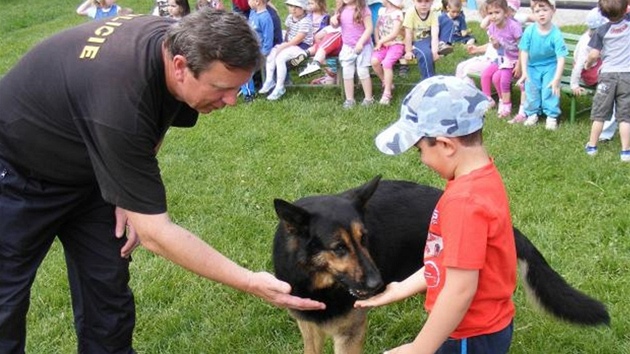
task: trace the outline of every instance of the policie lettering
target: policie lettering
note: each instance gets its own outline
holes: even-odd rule
[[[87,41],[88,43],[83,48],[80,54],[79,59],[95,59],[101,46],[106,42],[108,36],[114,33],[115,29],[123,24],[122,21],[133,19],[135,17],[142,16],[140,15],[137,14],[133,15],[118,16],[108,21],[103,25],[97,28],[94,32],[94,36],[89,37]]]

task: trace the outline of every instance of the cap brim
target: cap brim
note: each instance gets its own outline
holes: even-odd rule
[[[378,149],[383,153],[389,155],[397,155],[406,151],[416,144],[424,135],[420,133],[411,131],[404,121],[399,120],[387,128],[378,135],[375,140],[375,143]]]

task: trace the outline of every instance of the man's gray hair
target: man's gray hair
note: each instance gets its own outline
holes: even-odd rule
[[[209,8],[204,8],[184,17],[166,33],[165,44],[171,55],[181,55],[186,58],[190,69],[196,77],[214,62],[218,60],[229,68],[238,69],[253,70],[261,67],[264,59],[261,53],[259,41],[257,35],[251,28],[244,17],[238,14]]]

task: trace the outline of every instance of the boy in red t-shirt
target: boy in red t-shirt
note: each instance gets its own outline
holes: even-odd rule
[[[424,267],[403,281],[390,283],[384,292],[369,299],[355,302],[355,307],[369,307],[385,305],[426,291],[425,307],[429,314],[427,321],[413,342],[391,350],[386,353],[507,353],[511,342],[515,309],[512,298],[516,285],[516,252],[508,199],[501,176],[482,144],[483,121],[488,102],[484,94],[472,85],[458,78],[445,76],[436,76],[423,81],[412,90],[403,102],[400,119],[376,137],[376,145],[382,152],[392,155],[401,153],[414,146],[420,151],[422,162],[447,181],[445,191],[434,209],[424,252]]]

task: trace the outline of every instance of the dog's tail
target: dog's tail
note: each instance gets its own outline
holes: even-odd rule
[[[574,323],[584,325],[593,325],[610,324],[610,317],[604,304],[597,300],[592,298],[569,285],[556,271],[552,269],[539,251],[520,231],[514,228],[516,247],[520,269],[520,273],[523,278],[527,292],[542,308],[558,318]]]

